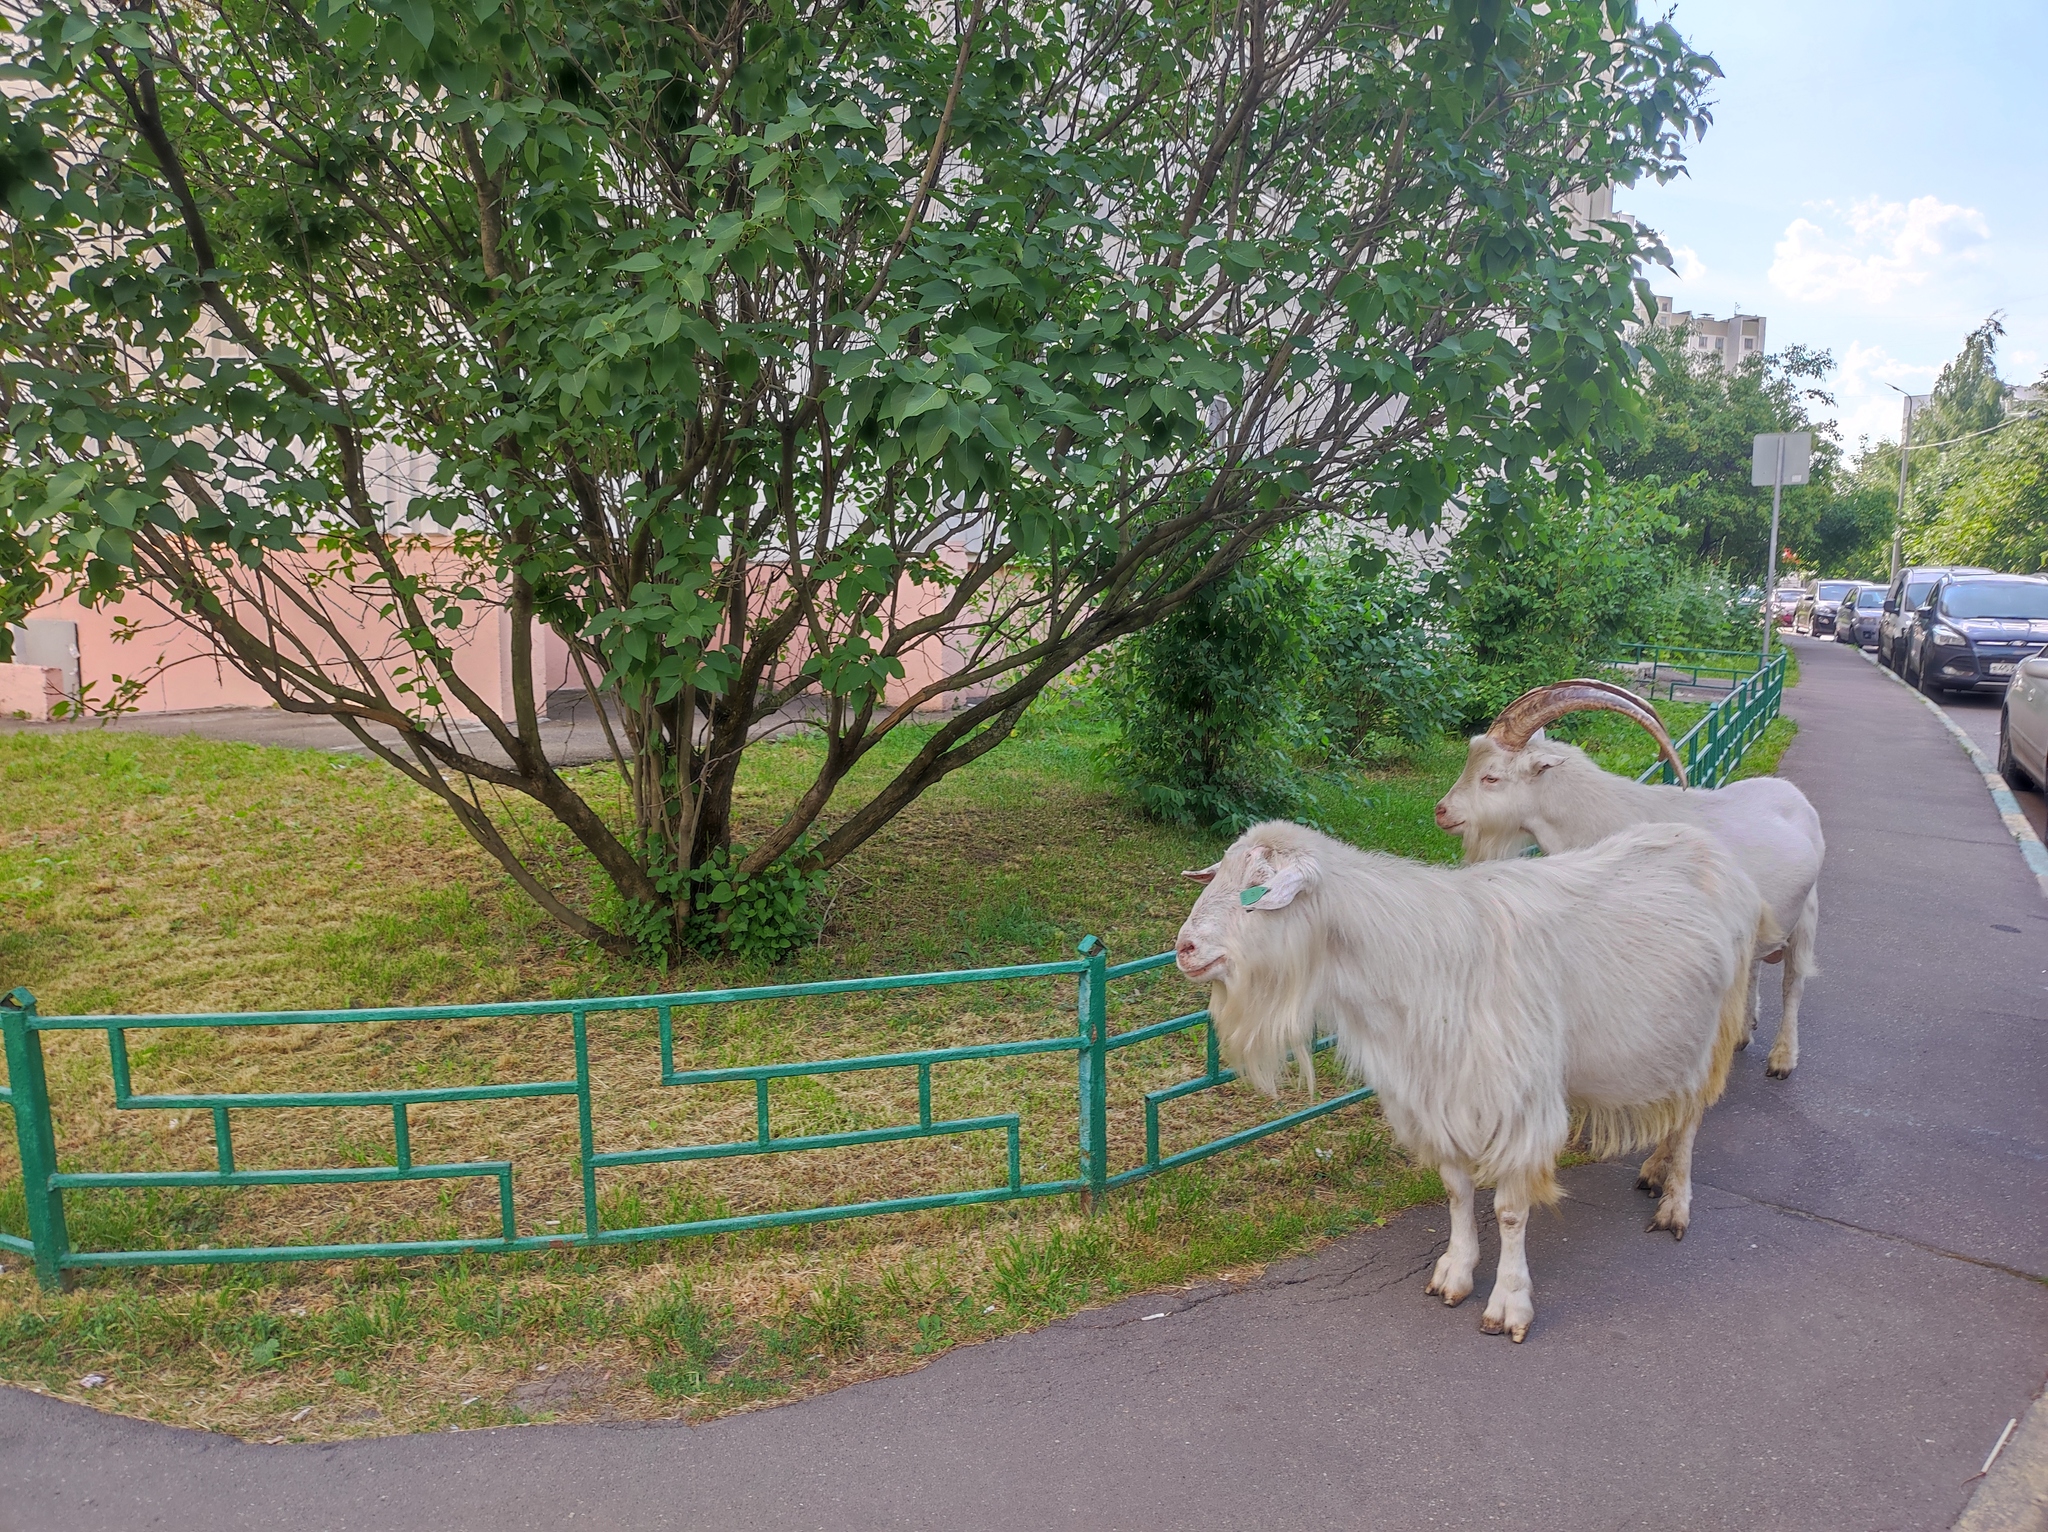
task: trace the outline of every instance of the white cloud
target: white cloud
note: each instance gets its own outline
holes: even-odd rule
[[[1913,394],[1929,393],[1942,363],[1914,363],[1891,356],[1883,347],[1852,342],[1843,354],[1828,389],[1837,400],[1835,415],[1842,444],[1851,458],[1858,454],[1864,441],[1898,440],[1902,420],[1903,400],[1888,383]]]
[[[1676,281],[1680,283],[1693,283],[1707,276],[1708,268],[1693,248],[1683,245],[1671,245],[1671,251]]]
[[[1824,302],[1847,300],[1882,309],[1903,293],[1974,259],[1990,236],[1987,222],[1979,211],[1924,196],[1905,203],[1868,199],[1844,209],[1828,203],[1824,210],[1841,230],[1838,234],[1804,217],[1793,220],[1776,246],[1769,277],[1773,287],[1794,300]]]

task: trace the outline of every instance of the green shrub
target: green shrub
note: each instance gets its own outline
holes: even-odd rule
[[[1730,646],[1746,637],[1741,609],[1724,570],[1695,562],[1681,538],[1685,530],[1670,510],[1676,492],[1652,481],[1597,485],[1581,500],[1550,494],[1511,518],[1470,522],[1452,541],[1448,574],[1455,593],[1448,617],[1471,653],[1471,679],[1465,721],[1476,727],[1527,688],[1584,672],[1626,641],[1651,641],[1712,647]]]
[[[1284,560],[1249,561],[1201,591],[1170,616],[1120,643],[1102,677],[1104,693],[1122,734],[1105,752],[1112,774],[1151,816],[1170,822],[1233,833],[1265,817],[1292,817],[1306,805],[1306,785],[1296,758],[1315,741],[1304,685],[1313,665],[1314,586],[1304,569]]]
[[[1410,752],[1461,722],[1467,708],[1469,658],[1458,636],[1441,630],[1426,579],[1412,561],[1393,559],[1378,549],[1363,549],[1344,561],[1329,557],[1318,564],[1318,601],[1309,641],[1315,661],[1309,699],[1330,751],[1362,762]]]

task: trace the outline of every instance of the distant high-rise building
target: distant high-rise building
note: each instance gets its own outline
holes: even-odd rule
[[[1735,373],[1748,358],[1764,354],[1767,321],[1763,316],[1736,314],[1725,320],[1710,315],[1674,310],[1672,297],[1656,295],[1656,312],[1651,322],[1659,329],[1684,329],[1688,336],[1686,344],[1689,350],[1713,355],[1728,373]]]

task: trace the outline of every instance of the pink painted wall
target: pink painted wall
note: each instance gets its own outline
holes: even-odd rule
[[[106,701],[118,677],[148,677],[148,685],[136,701],[144,712],[271,706],[268,694],[217,654],[206,637],[137,595],[96,610],[71,597],[52,598],[31,613],[31,619],[54,619],[77,623],[80,677],[93,700]],[[512,707],[510,621],[501,608],[481,607],[469,625],[453,635],[457,674],[489,704],[509,716]],[[347,642],[389,686],[397,683],[394,667],[409,663],[393,625],[379,614],[374,598],[332,584],[323,593],[326,610]],[[462,581],[462,565],[445,539],[434,539],[420,553],[405,560],[411,572],[451,585]],[[569,669],[566,645],[549,633],[551,643],[537,644],[534,662],[536,688],[542,693],[566,684],[562,674]],[[342,650],[330,642],[317,658],[340,674]],[[451,697],[447,705],[457,716],[470,717],[470,710]],[[331,568],[309,550],[306,562]]]
[[[104,702],[120,677],[147,676],[148,684],[136,701],[142,710],[156,712],[271,706],[267,693],[217,655],[204,635],[171,617],[139,596],[96,610],[70,597],[51,598],[30,616],[77,623],[80,677],[92,698]],[[472,606],[469,624],[453,636],[457,674],[504,717],[512,713],[510,618],[501,607]],[[392,667],[407,660],[393,629],[371,600],[330,585],[326,608],[351,647],[368,661],[388,686],[396,683]],[[884,699],[891,707],[953,673],[963,664],[959,650],[944,634],[934,634],[902,656],[906,675],[888,686]],[[582,684],[565,642],[544,627],[535,634],[534,681],[538,696]],[[434,538],[406,562],[417,574],[452,585],[462,581],[462,566],[446,538]],[[897,593],[896,623],[912,622],[943,607],[947,591],[905,581]],[[945,690],[920,705],[931,708],[953,707],[967,699]],[[800,667],[808,650],[800,638],[785,663]],[[319,655],[324,665],[339,666],[340,649]],[[469,710],[450,697],[447,705],[458,717],[470,717]],[[964,570],[967,555],[948,553],[948,562]],[[760,594],[772,597],[775,578],[770,575]]]

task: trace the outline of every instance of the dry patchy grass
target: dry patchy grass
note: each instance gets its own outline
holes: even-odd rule
[[[1367,1105],[1116,1193],[1091,1216],[1066,1197],[642,1245],[509,1256],[88,1273],[67,1293],[42,1294],[13,1256],[0,1276],[0,1378],[106,1408],[261,1439],[321,1439],[518,1421],[711,1416],[914,1366],[938,1351],[1051,1319],[1127,1292],[1242,1272],[1441,1192],[1434,1176],[1405,1162]],[[549,924],[429,800],[383,769],[334,756],[132,735],[0,733],[0,987],[31,986],[47,1015],[448,1003],[721,987],[771,976],[732,963],[695,960],[668,975],[620,964]],[[1046,960],[1094,932],[1120,960],[1165,948],[1189,901],[1177,869],[1214,859],[1217,841],[1144,822],[1102,784],[1093,765],[1102,725],[1083,707],[1049,701],[1016,741],[937,787],[833,876],[824,932],[771,977],[802,979]],[[130,1034],[137,1090],[353,1089],[562,1078],[572,1073],[565,1021],[549,1018]],[[66,1203],[79,1248],[138,1248],[494,1235],[495,1183],[457,1181],[321,1188],[72,1192]],[[1050,1034],[1073,1026],[1071,979],[679,1012],[678,1066],[750,1064]],[[972,1137],[607,1172],[599,1212],[608,1228],[998,1183],[1000,1136]],[[435,1105],[411,1113],[414,1158],[515,1161],[520,1233],[575,1233],[583,1220],[573,1107],[558,1100]],[[212,1168],[212,1123],[207,1113],[114,1110],[102,1034],[45,1034],[65,1168]],[[625,1148],[748,1136],[751,1091],[660,1087],[651,1013],[592,1018],[598,1145]],[[1074,1174],[1074,1064],[1058,1056],[943,1066],[934,1073],[934,1116],[1020,1111],[1026,1180]],[[1355,843],[1445,861],[1457,851],[1429,817],[1464,753],[1450,740],[1393,769],[1329,780],[1319,798],[1323,822]],[[236,1111],[242,1167],[391,1164],[393,1127],[384,1109]],[[915,1120],[915,1080],[902,1072],[780,1081],[771,1092],[778,1133],[819,1132]],[[1200,1072],[1196,1033],[1122,1052],[1112,1072],[1112,1157],[1119,1168],[1143,1156],[1141,1092]],[[1232,1086],[1169,1107],[1167,1151],[1268,1116],[1268,1103]],[[800,741],[752,753],[741,793],[742,830],[763,824],[803,775],[810,753]],[[1111,1017],[1120,1031],[1198,1003],[1170,969],[1121,983]],[[590,867],[546,825],[505,808],[568,894],[593,896]],[[1591,717],[1580,733],[1617,770],[1646,765],[1642,735]],[[19,1170],[10,1133],[0,1143],[0,1228],[23,1232]],[[1782,723],[1749,765],[1768,769],[1791,731]],[[579,774],[599,802],[617,790],[604,767]]]
[[[1356,1108],[1119,1194],[1091,1217],[1065,1198],[609,1249],[514,1256],[89,1273],[67,1294],[39,1294],[16,1258],[0,1278],[0,1376],[105,1407],[255,1437],[322,1438],[517,1420],[714,1414],[915,1365],[925,1356],[1134,1290],[1245,1269],[1436,1193],[1435,1181],[1400,1158],[1371,1108]],[[724,986],[770,975],[701,959],[667,975],[619,964],[548,924],[428,799],[380,768],[331,756],[129,734],[0,734],[0,986],[29,985],[47,1014],[455,1003]],[[936,788],[835,875],[820,940],[772,974],[778,980],[1041,960],[1100,934],[1119,960],[1165,947],[1189,900],[1176,871],[1213,858],[1216,841],[1143,822],[1101,784],[1092,763],[1101,728],[1083,707],[1049,704],[1007,748]],[[567,1077],[567,1023],[546,1019],[130,1033],[137,1091],[364,1089]],[[486,1180],[343,1187],[72,1192],[66,1204],[78,1248],[159,1248],[495,1234],[496,1184]],[[1075,996],[1069,979],[679,1013],[678,1066],[754,1064],[1069,1031]],[[1001,1135],[608,1172],[601,1180],[600,1217],[611,1227],[999,1183]],[[410,1114],[415,1161],[512,1159],[521,1233],[575,1233],[583,1221],[573,1106],[548,1100],[434,1105]],[[103,1034],[46,1034],[63,1164],[93,1170],[212,1168],[209,1114],[113,1108]],[[614,1149],[745,1137],[753,1128],[750,1090],[660,1087],[651,1013],[592,1018],[597,1142]],[[1021,1111],[1026,1180],[1074,1174],[1074,1064],[1057,1056],[946,1065],[934,1074],[935,1117]],[[1428,814],[1459,753],[1447,745],[1400,769],[1329,783],[1323,817],[1360,843],[1449,859]],[[392,1163],[386,1110],[267,1109],[232,1114],[242,1168]],[[915,1120],[915,1079],[902,1072],[781,1081],[772,1090],[777,1133],[820,1132]],[[1112,1151],[1119,1168],[1143,1156],[1141,1092],[1200,1072],[1193,1034],[1120,1053],[1112,1076]],[[1169,1107],[1167,1151],[1269,1116],[1270,1104],[1232,1086]],[[741,795],[742,826],[764,824],[810,760],[798,741],[755,753]],[[1121,1030],[1199,1003],[1171,970],[1120,983],[1112,1023]],[[574,898],[594,894],[589,866],[546,824],[504,808]],[[0,1227],[21,1231],[20,1182],[11,1142],[0,1148]],[[607,768],[579,774],[600,802],[616,791]]]

